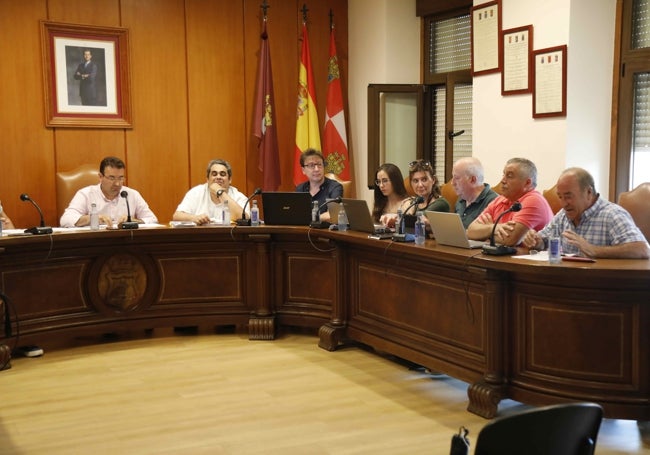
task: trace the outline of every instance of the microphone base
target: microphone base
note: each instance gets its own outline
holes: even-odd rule
[[[251,226],[251,220],[249,219],[237,219],[236,221],[236,225],[239,226]]]
[[[330,227],[330,223],[325,221],[321,221],[319,222],[312,222],[310,223],[310,227],[316,229],[327,229]]]
[[[35,235],[41,235],[52,234],[53,232],[52,228],[47,226],[36,226],[24,230],[25,233],[27,233]]]
[[[119,224],[119,228],[122,229],[128,230],[133,229],[138,229],[139,227],[139,222],[127,221]]]
[[[498,256],[509,255],[513,255],[517,252],[516,248],[500,245],[496,246],[490,245],[486,245],[482,247],[482,253],[488,255]]]

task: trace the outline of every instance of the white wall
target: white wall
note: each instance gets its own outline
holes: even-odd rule
[[[539,169],[538,189],[543,190],[553,186],[561,170],[569,166],[584,166],[594,175],[598,191],[605,197],[608,193],[609,157],[615,12],[615,0],[502,0],[502,27],[506,29],[532,24],[534,28],[534,50],[564,44],[568,45],[567,66],[567,116],[542,119],[532,119],[532,94],[501,97],[500,73],[474,77],[473,127],[474,131],[473,154],[484,163],[487,182],[498,184],[505,162],[511,157],[522,156],[533,160]],[[349,70],[350,140],[354,155],[355,175],[358,196],[369,200],[371,193],[365,188],[367,164],[367,86],[371,83],[420,83],[420,21],[415,15],[415,0],[349,0]],[[488,0],[474,0],[475,6]]]
[[[372,193],[367,187],[367,86],[372,83],[420,83],[420,20],[415,13],[415,0],[349,0],[348,6],[349,52],[349,78],[348,91],[350,111],[350,126],[349,139],[353,157],[357,197],[372,201]]]

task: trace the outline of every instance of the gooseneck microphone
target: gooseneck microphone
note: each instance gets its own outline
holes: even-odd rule
[[[317,222],[313,221],[309,224],[311,228],[320,229],[325,229],[329,227],[331,223],[326,221],[319,221]],[[342,196],[335,197],[337,198],[328,199],[323,203],[319,205],[318,210],[319,214],[321,209],[330,203],[336,203],[340,204],[342,201]]]
[[[501,218],[506,214],[512,212],[516,212],[520,211],[522,207],[520,201],[515,201],[510,208],[503,212],[499,215],[494,223],[491,233],[490,240],[490,245],[486,245],[482,247],[483,254],[494,255],[511,255],[516,253],[516,248],[502,245],[495,245],[495,231],[498,223]]]
[[[424,197],[422,196],[416,196],[413,201],[403,212],[402,218],[400,220],[399,232],[403,234],[404,234],[405,230],[405,217],[410,209],[418,204],[420,204],[424,202]]]
[[[121,197],[125,199],[127,210],[127,221],[120,223],[119,228],[122,229],[138,229],[139,225],[137,221],[132,221],[129,204],[127,196],[128,196],[128,192],[124,190],[120,192]]]
[[[24,230],[25,233],[30,233],[35,235],[50,234],[53,232],[52,228],[45,225],[43,212],[36,202],[30,198],[28,194],[24,193],[20,195],[20,198],[23,202],[28,201],[36,208],[39,213],[40,217],[40,226],[35,226]]]
[[[246,201],[242,210],[242,214],[241,218],[236,220],[236,225],[239,226],[250,226],[251,224],[251,220],[246,218],[246,215],[245,210],[250,201],[256,196],[262,193],[262,189],[258,187],[254,191],[252,195]]]

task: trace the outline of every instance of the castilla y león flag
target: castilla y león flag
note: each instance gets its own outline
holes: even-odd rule
[[[300,166],[300,156],[302,152],[309,148],[313,148],[321,152],[320,132],[319,128],[315,94],[315,86],[313,77],[307,30],[306,24],[303,22],[302,33],[302,40],[301,59],[299,71],[298,101],[297,105],[296,140],[294,163],[294,182],[296,185],[300,183],[305,179]]]
[[[330,36],[327,95],[325,119],[323,139],[323,154],[325,158],[326,166],[326,172],[331,172],[337,175],[343,180],[350,180],[350,164],[347,143],[347,138],[344,107],[343,100],[339,67],[335,43],[334,30],[332,26]]]
[[[261,37],[260,54],[257,81],[257,91],[254,115],[254,126],[253,133],[259,140],[258,146],[259,152],[259,162],[258,166],[263,175],[263,191],[276,191],[280,185],[281,181],[279,162],[279,155],[275,117],[274,97],[270,53],[265,19]]]

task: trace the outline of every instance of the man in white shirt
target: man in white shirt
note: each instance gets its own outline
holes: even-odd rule
[[[240,218],[248,197],[231,185],[232,177],[232,168],[227,161],[220,159],[214,159],[207,165],[207,181],[190,189],[186,194],[171,218],[175,221],[190,221],[200,225],[221,221],[221,214],[225,206],[228,205],[231,221]],[[247,205],[245,214],[250,215],[249,209]]]
[[[99,215],[99,223],[110,227],[115,227],[128,219],[127,199],[132,221],[151,224],[157,223],[157,218],[139,192],[131,188],[124,186],[125,176],[125,163],[117,157],[106,157],[101,161],[99,169],[99,184],[79,189],[64,212],[60,220],[61,227],[81,227],[90,225],[90,213],[92,204],[96,204]],[[126,199],[120,195],[126,191]]]

